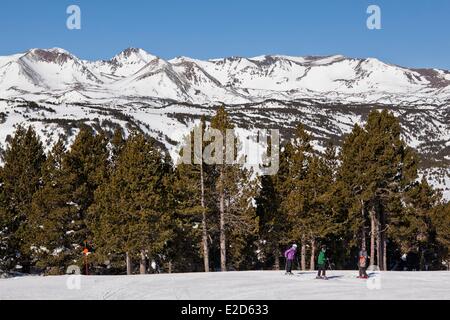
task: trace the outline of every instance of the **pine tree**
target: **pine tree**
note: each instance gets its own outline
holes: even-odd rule
[[[203,138],[205,131],[206,125],[204,116],[202,117],[199,125],[192,130],[186,138],[182,150],[186,150],[187,154],[180,153],[180,163],[176,166],[174,188],[177,212],[180,214],[180,221],[183,225],[182,230],[189,230],[185,238],[192,238],[192,225],[194,224],[195,230],[199,230],[198,226],[201,225],[201,253],[203,257],[204,271],[209,272],[210,265],[209,258],[209,232],[208,228],[210,221],[210,211],[208,207],[212,205],[207,198],[211,199],[213,191],[205,184],[211,180],[211,167],[205,164],[203,158],[203,153],[205,145]],[[181,160],[185,156],[189,158],[185,164]],[[195,234],[195,237],[200,235]]]
[[[218,178],[216,186],[218,195],[219,221],[220,243],[220,261],[221,271],[227,271],[226,238],[226,212],[225,203],[227,184],[226,176],[228,172],[233,166],[226,164],[226,154],[232,152],[231,150],[227,150],[225,146],[221,146],[222,150],[215,150],[215,152],[222,152],[222,155],[218,154],[217,157],[221,157],[220,161],[223,164],[216,164],[218,174]],[[216,114],[211,121],[211,128],[219,130],[225,140],[227,134],[227,130],[231,130],[234,128],[224,107],[222,107],[217,110]]]
[[[283,205],[288,214],[289,220],[292,226],[292,240],[301,239],[301,267],[304,271],[306,267],[307,248],[310,247],[310,268],[315,269],[315,255],[317,244],[324,241],[332,234],[337,234],[340,226],[337,219],[337,213],[333,206],[335,187],[335,177],[337,164],[335,147],[331,145],[328,146],[324,156],[314,155],[310,142],[311,138],[302,126],[298,126],[293,142],[289,148],[292,148],[292,153],[289,172],[284,181],[285,187],[288,191],[284,198]]]
[[[9,217],[6,210],[6,195],[4,190],[3,169],[0,165],[0,272],[5,272],[9,267],[9,259],[8,255],[9,247],[9,232],[8,227],[10,224]]]
[[[64,159],[66,155],[66,150],[64,140],[60,138],[53,147],[42,167],[42,186],[34,195],[32,201],[32,208],[28,223],[26,227],[27,232],[30,236],[27,240],[27,244],[32,249],[32,255],[37,267],[53,274],[62,274],[65,270],[80,254],[72,245],[76,242],[72,238],[73,231],[71,227],[73,219],[75,219],[77,210],[73,207],[70,186],[67,182],[67,177],[64,170]]]
[[[281,203],[283,198],[278,183],[279,172],[276,176],[269,176],[265,175],[260,178],[260,191],[256,199],[257,211],[257,215],[259,219],[259,235],[264,257],[263,255],[263,260],[268,260],[268,258],[273,257],[274,261],[273,269],[278,270],[280,269],[280,263],[279,259],[281,255],[280,248],[280,243],[285,242],[285,238],[288,228],[286,221],[286,216],[281,208]]]
[[[366,145],[367,141],[367,132],[356,123],[351,133],[345,137],[339,157],[340,163],[338,170],[336,185],[336,194],[335,201],[341,211],[348,216],[347,231],[345,236],[350,246],[356,246],[361,249],[365,250],[367,246],[367,235],[371,235],[371,252],[370,256],[372,262],[374,257],[374,246],[375,233],[368,231],[369,227],[368,222],[368,207],[372,194],[368,188],[369,182],[366,175],[364,173],[366,169],[366,159],[364,153],[367,149]]]
[[[450,270],[450,202],[445,203],[447,204],[442,204],[434,208],[431,215],[432,223],[435,229],[436,235],[436,239],[440,246],[438,252],[436,252],[439,258],[441,265],[446,264],[447,266],[447,270]]]
[[[41,181],[41,167],[45,160],[45,156],[41,141],[34,130],[31,126],[26,129],[19,125],[7,147],[4,156],[4,167],[2,171],[2,176],[3,210],[2,237],[7,240],[4,261],[6,261],[6,269],[10,269],[16,266],[21,266],[23,272],[29,272],[31,266],[30,249],[26,244],[26,238],[29,236],[26,231],[26,227],[31,211],[32,197],[39,188]]]
[[[403,206],[399,198],[395,199],[391,198],[388,204],[388,211],[391,212],[391,222],[389,230],[389,236],[397,242],[404,253],[410,252],[414,252],[418,254],[420,261],[420,269],[424,270],[428,269],[425,265],[436,268],[439,263],[433,259],[434,253],[438,253],[439,247],[436,237],[436,226],[433,222],[433,213],[435,209],[440,203],[441,199],[441,195],[432,188],[428,183],[424,176],[419,184],[418,183],[405,192],[401,198],[406,206]]]
[[[167,208],[167,195],[168,181],[166,180],[168,167],[167,160],[155,146],[153,141],[138,133],[133,133],[127,140],[117,160],[116,166],[110,177],[95,193],[95,202],[89,210],[90,214],[89,220],[98,257],[108,259],[116,254],[126,256],[127,268],[127,274],[131,274],[131,260],[136,257],[141,261],[140,272],[145,272],[145,260],[146,256],[154,257],[163,251],[166,243],[172,237],[171,216]]]
[[[303,270],[306,269],[306,249],[308,236],[310,231],[307,224],[308,204],[308,196],[305,189],[308,172],[312,159],[312,147],[310,143],[311,137],[300,124],[296,129],[294,140],[285,146],[290,155],[288,162],[288,173],[284,179],[282,188],[287,191],[282,204],[283,208],[288,214],[288,220],[291,227],[289,232],[291,241],[301,240],[301,266]]]
[[[353,229],[362,230],[362,247],[365,248],[366,209],[369,211],[371,243],[370,257],[373,264],[377,264],[382,270],[386,270],[387,266],[386,246],[387,240],[386,232],[390,216],[387,211],[389,203],[413,183],[417,175],[417,158],[414,152],[401,139],[399,121],[391,114],[385,110],[381,112],[371,111],[364,129],[356,125],[350,135],[345,139],[341,155],[342,165],[340,171],[340,180],[341,186],[345,193],[349,195],[351,199],[348,204],[350,220],[354,220]],[[359,206],[361,214],[356,214]],[[377,261],[375,261],[375,251],[377,255]]]
[[[257,240],[259,222],[256,214],[255,199],[257,195],[257,180],[252,178],[254,171],[241,167],[235,167],[234,170],[229,170],[226,179],[232,183],[227,184],[225,203],[226,213],[226,230],[228,242],[227,246],[228,250],[229,265],[235,270],[248,269],[253,269],[258,262],[257,256],[254,254],[258,248],[256,244]]]
[[[348,227],[348,212],[345,204],[349,200],[343,191],[338,178],[339,174],[339,166],[337,150],[333,143],[330,140],[325,151],[319,162],[319,170],[320,174],[319,178],[321,191],[318,203],[321,204],[324,215],[328,217],[328,221],[324,221],[324,226],[321,234],[333,254],[333,261],[338,268],[346,265],[347,256],[351,252],[349,251],[352,234]],[[315,242],[311,244],[312,250],[310,267],[314,270]]]
[[[71,215],[71,223],[70,228],[72,243],[72,252],[67,254],[78,257],[73,261],[80,265],[83,263],[82,249],[85,244],[89,245],[92,236],[91,231],[88,227],[89,221],[92,217],[87,215],[88,208],[93,204],[95,190],[106,181],[108,176],[108,162],[109,154],[107,148],[108,140],[103,132],[95,133],[91,127],[83,126],[80,130],[69,150],[65,156],[63,162],[63,173],[65,186],[70,194],[70,200],[67,202],[72,206]]]
[[[273,255],[274,259],[274,268],[278,270],[280,267],[280,263],[279,259],[281,255],[280,247],[284,248],[295,239],[292,234],[292,226],[289,220],[288,212],[285,207],[287,197],[291,191],[291,187],[288,182],[291,177],[291,170],[293,163],[294,148],[292,142],[287,141],[281,149],[279,160],[279,170],[274,176],[263,176],[261,180],[260,196],[257,199],[257,209],[260,225],[260,237],[263,244],[267,244],[267,255]]]
[[[392,197],[399,193],[401,193],[414,182],[417,176],[417,157],[413,150],[407,146],[400,136],[401,131],[399,122],[394,115],[386,110],[381,112],[373,111],[369,115],[366,127],[368,140],[365,154],[367,158],[365,175],[369,176],[370,182],[368,190],[372,193],[373,208],[376,213],[371,216],[375,217],[378,265],[382,270],[387,270],[386,241],[386,229],[388,224],[389,216],[387,203],[391,202]]]
[[[217,173],[213,173],[217,195],[217,204],[219,219],[219,229],[220,265],[222,271],[227,271],[227,248],[233,245],[227,238],[230,235],[235,242],[233,248],[238,248],[237,253],[244,247],[236,242],[244,243],[240,239],[254,233],[257,228],[257,221],[255,218],[255,208],[250,208],[249,205],[256,195],[254,188],[250,186],[249,178],[249,173],[243,169],[242,165],[243,159],[238,159],[238,154],[241,144],[234,130],[234,127],[229,116],[224,107],[217,109],[216,115],[212,118],[210,127],[206,132],[206,134],[215,130],[219,131],[224,140],[220,150],[215,149],[213,156],[219,163],[215,162],[213,169]],[[234,268],[238,267],[240,263],[236,261],[236,250],[233,249],[232,258],[235,261]],[[238,203],[243,206],[240,211],[236,209]]]
[[[324,243],[329,236],[338,234],[340,230],[339,216],[333,208],[334,198],[334,180],[335,170],[334,165],[335,161],[333,153],[334,148],[330,146],[324,157],[318,156],[312,156],[308,171],[304,181],[304,195],[305,197],[304,210],[302,218],[302,222],[305,227],[306,235],[306,240],[310,243],[311,251],[310,269],[314,271],[315,265],[315,255],[317,243],[322,242]]]

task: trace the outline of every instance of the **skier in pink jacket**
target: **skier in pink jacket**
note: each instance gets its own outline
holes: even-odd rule
[[[286,274],[291,275],[292,275],[292,269],[293,263],[295,256],[297,248],[297,245],[293,243],[292,247],[285,251],[284,255],[286,259]]]

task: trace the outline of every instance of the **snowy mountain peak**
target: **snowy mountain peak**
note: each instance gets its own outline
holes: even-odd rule
[[[93,72],[104,78],[105,83],[113,82],[133,75],[150,62],[159,58],[146,52],[145,50],[136,48],[128,48],[118,54],[109,60],[96,61],[92,62],[87,61],[86,63]]]
[[[123,51],[111,59],[110,61],[118,63],[140,63],[142,62],[147,63],[159,57],[150,54],[144,50],[143,49],[133,48],[128,48]]]
[[[171,64],[176,64],[185,62],[189,62],[196,63],[201,61],[199,60],[185,56],[178,56],[178,57],[168,60],[167,62]]]
[[[65,63],[70,60],[79,60],[69,52],[63,49],[59,48],[52,48],[50,49],[32,49],[27,52],[23,57],[37,61],[53,63],[61,64]]]
[[[52,47],[54,48],[34,48],[27,51],[29,53],[50,52],[48,53],[61,54],[72,55],[70,52],[62,48],[56,47]]]
[[[54,92],[58,91],[56,96],[69,98],[97,96],[101,99],[158,98],[200,104],[258,102],[269,99],[288,100],[308,99],[329,100],[333,102],[385,103],[442,104],[450,99],[450,74],[447,70],[429,69],[411,69],[385,63],[375,58],[360,59],[348,58],[341,55],[300,57],[281,55],[265,55],[249,58],[236,56],[206,60],[195,59],[183,56],[167,61],[138,48],[127,48],[109,60],[93,61],[80,60],[66,50],[59,48],[50,49],[32,49],[22,56],[0,57],[0,97],[10,97],[27,95],[32,99],[54,98]],[[63,95],[75,89],[79,91],[80,95]]]

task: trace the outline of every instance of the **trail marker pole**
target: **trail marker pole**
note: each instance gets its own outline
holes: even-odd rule
[[[85,241],[85,246],[83,252],[84,256],[85,256],[84,260],[85,264],[85,270],[87,276],[88,274],[88,254],[90,253],[87,247],[87,241]]]

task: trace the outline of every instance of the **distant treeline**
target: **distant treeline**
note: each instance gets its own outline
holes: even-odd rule
[[[90,274],[124,274],[153,272],[150,264],[164,272],[277,269],[284,264],[282,252],[294,242],[299,244],[301,269],[313,269],[318,246],[326,245],[334,268],[356,268],[357,252],[366,247],[372,262],[384,270],[397,269],[402,254],[408,254],[408,268],[420,270],[439,270],[448,267],[450,242],[450,205],[442,200],[442,195],[428,184],[425,178],[418,179],[419,156],[402,141],[400,123],[390,112],[372,111],[364,128],[356,124],[351,133],[346,135],[339,153],[330,142],[323,154],[313,150],[310,136],[300,123],[292,140],[283,142],[280,154],[279,172],[275,175],[254,178],[253,172],[237,164],[206,164],[202,160],[187,164],[174,164],[165,149],[152,138],[136,131],[126,135],[118,128],[110,138],[106,133],[83,126],[70,147],[66,147],[63,136],[47,155],[38,136],[32,127],[18,127],[3,152],[3,165],[0,169],[0,271],[5,272],[16,271],[28,273],[63,274],[69,266],[78,265],[82,271],[87,260]],[[199,125],[204,132],[212,128],[225,132],[235,128],[225,108],[219,108],[208,127],[203,117]],[[90,253],[85,261],[83,251],[86,246]]]

